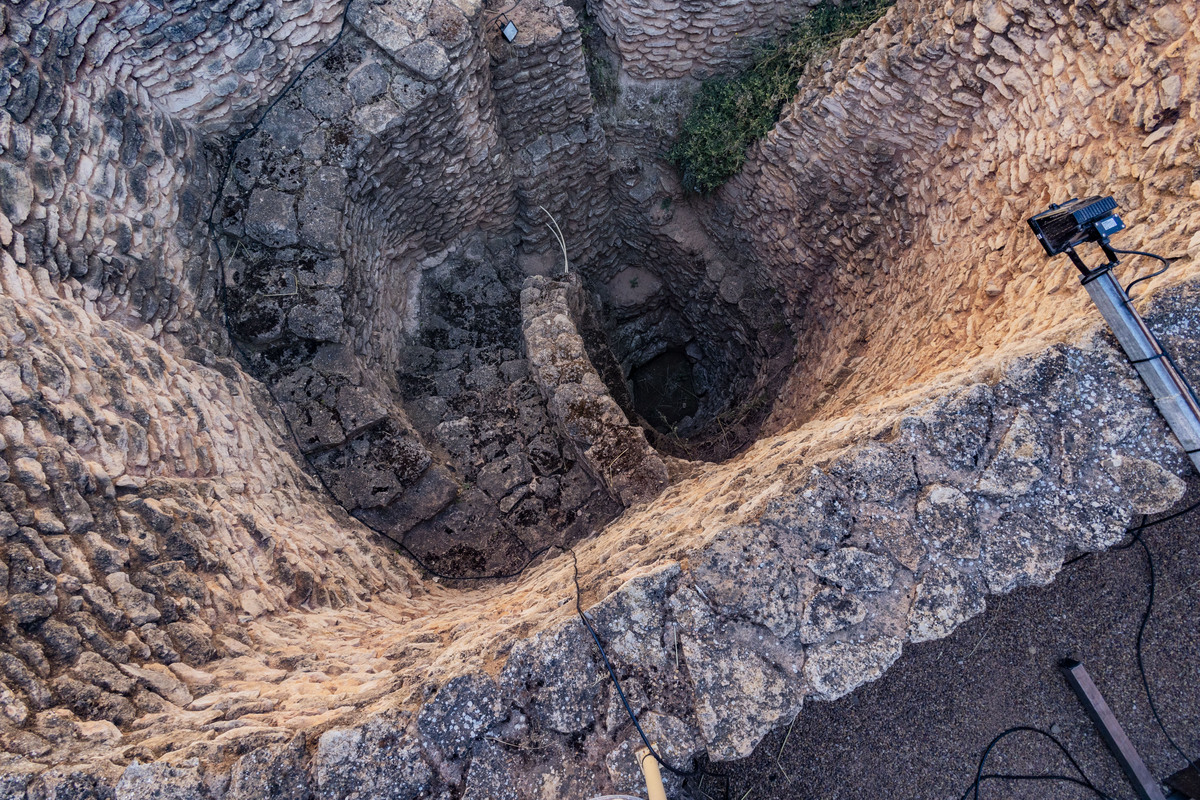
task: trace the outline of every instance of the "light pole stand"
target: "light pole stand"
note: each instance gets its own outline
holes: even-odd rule
[[[1095,305],[1109,325],[1122,348],[1153,396],[1156,405],[1196,469],[1200,473],[1200,406],[1190,386],[1180,373],[1171,357],[1161,346],[1132,304],[1127,294],[1112,274],[1112,268],[1120,262],[1106,239],[1098,242],[1109,258],[1109,264],[1090,270],[1073,248],[1065,250],[1082,275],[1081,281]]]

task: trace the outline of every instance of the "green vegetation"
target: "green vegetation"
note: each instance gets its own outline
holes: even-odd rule
[[[619,97],[619,87],[616,74],[611,64],[603,54],[603,34],[594,23],[592,17],[585,12],[584,21],[580,28],[586,69],[593,97],[598,105],[612,105]]]
[[[868,27],[882,16],[896,0],[846,0],[838,5],[825,0],[794,26],[783,40],[760,51],[749,68],[739,75],[706,80],[696,95],[677,142],[670,153],[670,159],[681,171],[685,187],[692,191],[709,194],[739,171],[745,160],[748,148],[772,129],[782,108],[796,94],[796,85],[806,66],[838,43]]]

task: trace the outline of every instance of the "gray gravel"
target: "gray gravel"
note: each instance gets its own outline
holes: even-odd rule
[[[1100,789],[1116,798],[1132,798],[1133,792],[1060,673],[1057,663],[1067,655],[1082,660],[1153,773],[1162,778],[1185,765],[1153,722],[1137,670],[1134,641],[1147,598],[1148,576],[1142,548],[1136,547],[1087,557],[1067,567],[1049,587],[1021,590],[988,601],[988,610],[943,640],[912,646],[882,679],[837,702],[807,704],[791,731],[777,729],[745,760],[712,767],[730,775],[730,798],[752,800],[811,798],[855,800],[886,798],[957,798],[970,785],[979,756],[991,738],[1010,726],[1029,725],[1055,731]],[[1200,752],[1200,645],[1196,611],[1200,593],[1200,516],[1200,509],[1144,532],[1155,562],[1157,584],[1154,611],[1144,637],[1144,660],[1158,709],[1176,742],[1195,758]],[[988,763],[987,772],[1070,773],[1070,767],[1049,741],[1032,734],[1016,734],[998,745]],[[981,798],[1081,798],[1093,795],[1068,783],[989,783],[981,790]],[[1200,480],[1193,480],[1178,510],[1200,500]],[[721,798],[720,783],[708,778],[702,790]]]

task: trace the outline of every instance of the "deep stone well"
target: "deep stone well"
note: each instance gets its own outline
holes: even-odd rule
[[[563,3],[529,0],[508,12],[523,32],[510,47],[497,36],[494,9],[467,2],[106,4],[25,0],[0,9],[0,659],[0,796],[20,798],[581,797],[639,789],[634,735],[574,606],[576,588],[647,730],[673,764],[741,756],[810,701],[839,697],[883,673],[910,643],[940,637],[985,608],[987,595],[1050,581],[1070,554],[1110,547],[1136,514],[1164,510],[1181,496],[1187,462],[1064,264],[1048,263],[1020,224],[1027,213],[1073,194],[1114,191],[1131,226],[1120,242],[1178,258],[1170,274],[1142,286],[1149,320],[1191,376],[1200,368],[1198,119],[1200,20],[1186,1],[1096,7],[1053,0],[901,1],[883,20],[811,68],[778,125],[732,182],[711,199],[685,198],[661,155],[677,121],[671,105],[706,68],[739,60],[723,23],[754,38],[780,26],[802,6],[708,5],[699,14],[654,6],[665,30],[634,27],[647,9],[611,1],[589,9],[620,63],[621,99],[599,110],[587,90],[580,22]],[[699,396],[692,426],[675,438],[641,426],[624,378],[668,351],[690,358]],[[537,206],[553,212],[568,236],[568,274]],[[409,556],[441,573],[477,578],[530,564],[513,579],[463,583],[434,578]],[[682,460],[696,451],[733,458],[715,463]]]

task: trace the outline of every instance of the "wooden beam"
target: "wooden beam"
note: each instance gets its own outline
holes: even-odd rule
[[[1140,800],[1165,800],[1160,784],[1151,773],[1127,736],[1100,692],[1081,663],[1070,659],[1059,664],[1069,683],[1108,747],[1121,766]]]

